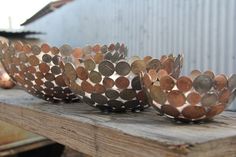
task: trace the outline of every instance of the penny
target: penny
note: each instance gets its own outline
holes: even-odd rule
[[[83,101],[88,104],[90,105],[94,105],[95,103],[93,100],[85,96],[83,96]]]
[[[223,104],[219,104],[211,106],[209,110],[208,110],[206,114],[206,118],[211,118],[219,114],[224,111],[225,107],[225,105]]]
[[[205,109],[203,107],[199,106],[194,106],[190,105],[190,106],[185,107],[182,111],[183,116],[188,119],[193,120],[202,118],[206,113]]]
[[[32,56],[29,56],[28,60],[31,65],[34,66],[38,65],[39,63],[39,59],[34,55],[30,55]]]
[[[219,75],[217,75],[214,79],[214,87],[219,90],[220,90],[226,87],[228,83],[228,81],[225,75],[221,74]]]
[[[100,94],[94,93],[91,94],[91,99],[99,104],[106,104],[108,100],[107,99],[106,97]]]
[[[126,77],[122,76],[120,77],[119,77],[115,80],[115,84],[117,88],[122,89],[124,89],[128,87],[130,82],[129,81]]]
[[[157,76],[159,80],[163,77],[168,75],[167,71],[163,69],[161,69],[157,72]]]
[[[46,73],[44,77],[45,77],[45,79],[49,81],[53,81],[55,78],[55,76],[51,73]]]
[[[167,70],[165,71],[169,74],[173,72],[172,71],[174,70],[174,60],[170,58],[167,58],[162,64],[164,68],[162,69]]]
[[[202,74],[204,75],[200,75],[195,78],[193,82],[193,85],[194,89],[200,93],[204,93],[208,91],[212,88],[213,84],[213,80],[209,77],[211,76],[206,75]]]
[[[50,63],[52,59],[52,58],[49,54],[45,54],[42,56],[42,60],[47,63]]]
[[[95,84],[94,88],[94,92],[97,93],[99,93],[100,94],[105,92],[106,90],[104,86],[100,84]]]
[[[59,49],[56,47],[52,47],[50,50],[53,55],[55,55],[59,54]]]
[[[193,70],[190,74],[190,78],[193,80],[200,75],[201,75],[201,72],[198,70]]]
[[[59,49],[61,54],[65,56],[67,56],[71,55],[72,51],[72,47],[69,45],[66,44],[62,45]]]
[[[47,44],[45,43],[41,45],[41,49],[44,53],[48,53],[50,50],[50,46]]]
[[[173,89],[174,85],[175,87],[175,82],[173,78],[171,76],[167,75],[165,76],[163,76],[160,80],[160,86],[162,90],[169,90]]]
[[[16,51],[21,52],[23,50],[23,46],[22,42],[18,41],[14,43],[14,48],[15,46]]]
[[[144,61],[142,60],[135,60],[131,65],[131,70],[134,74],[138,74],[145,71],[146,67],[146,65]]]
[[[94,92],[94,88],[89,82],[85,81],[84,80],[81,84],[82,90],[89,93],[93,93]]]
[[[236,87],[236,74],[233,74],[228,80],[228,86],[231,91],[233,91]]]
[[[82,49],[80,48],[77,48],[73,49],[72,55],[74,55],[72,56],[78,59],[82,58],[84,54],[83,53]]]
[[[31,81],[35,79],[34,75],[30,73],[26,73],[25,76],[27,79]]]
[[[141,90],[142,88],[141,81],[140,83],[141,78],[138,76],[136,76],[132,79],[131,84],[132,88],[135,90]]]
[[[20,61],[24,62],[28,62],[28,56],[24,53],[20,53],[19,56]]]
[[[113,87],[115,83],[114,80],[108,77],[105,77],[103,80],[103,85],[106,86],[104,87],[108,89]]]
[[[37,71],[35,74],[35,76],[39,79],[45,78],[44,77],[43,73]]]
[[[43,73],[48,73],[50,69],[49,65],[46,63],[40,63],[39,66],[39,70]]]
[[[161,62],[157,59],[154,59],[150,60],[147,64],[147,68],[146,66],[147,71],[151,70],[152,69],[158,71],[161,67]]]
[[[84,62],[85,69],[89,70],[90,71],[94,70],[96,66],[96,63],[91,59],[86,59]]]
[[[60,74],[61,73],[61,69],[57,66],[52,66],[51,68],[51,72],[56,75]]]
[[[119,92],[115,90],[109,89],[105,92],[105,94],[108,98],[114,100],[112,99],[117,99],[119,96]]]
[[[105,76],[110,76],[114,73],[115,69],[113,64],[109,61],[105,60],[106,61],[103,61],[99,64],[98,69],[101,74]]]
[[[158,75],[155,69],[150,69],[148,72],[148,73],[151,78],[152,82],[154,82],[158,79]]]
[[[36,84],[40,86],[44,84],[44,82],[40,79],[36,79],[34,80]]]
[[[224,103],[228,103],[229,99],[231,95],[231,91],[228,89],[224,89],[224,90],[220,92],[219,97],[219,102]]]
[[[202,97],[201,102],[203,106],[208,106],[215,105],[215,104],[217,101],[218,100],[218,96],[214,93],[208,93],[206,94]]]
[[[103,53],[106,53],[108,49],[107,45],[103,45],[101,48],[101,52]]]
[[[212,79],[214,79],[215,76],[213,72],[209,70],[206,71],[202,74],[207,75]]]
[[[32,45],[31,50],[32,48],[32,52],[34,55],[38,55],[42,52],[41,51],[40,47],[36,45]]]
[[[186,99],[185,95],[181,92],[177,90],[172,90],[174,91],[170,91],[167,95],[167,99],[170,105],[177,107],[179,107],[185,104]]]
[[[125,61],[121,61],[117,63],[115,69],[116,73],[120,75],[124,76],[128,75],[131,69],[130,65],[126,62]]]
[[[27,53],[31,52],[31,46],[28,44],[24,44],[23,46],[23,50],[22,48],[23,52]]]
[[[96,71],[91,71],[89,75],[89,79],[94,83],[99,83],[102,79],[102,77],[100,73]]]
[[[109,51],[114,51],[115,49],[115,45],[114,44],[110,44],[108,48]]]
[[[72,81],[74,81],[75,80],[77,76],[76,75],[76,71],[71,63],[66,63],[64,67],[65,75]]]
[[[167,98],[166,94],[162,91],[160,86],[157,86],[154,85],[150,86],[150,95],[153,100],[159,104],[164,104],[166,102]]]
[[[101,53],[96,53],[94,57],[93,58],[96,64],[99,64],[103,59],[104,61],[104,55]]]
[[[145,63],[149,63],[147,62],[151,61],[152,57],[150,56],[145,56],[143,59]]]
[[[54,86],[54,84],[53,83],[49,81],[45,81],[44,84],[47,88],[53,88]]]
[[[93,46],[92,50],[97,53],[99,52],[101,48],[99,44],[97,44]]]
[[[187,101],[192,105],[194,105],[198,104],[201,100],[201,96],[196,92],[193,92],[189,93],[187,97]]]
[[[58,55],[56,55],[52,57],[52,61],[54,63],[52,64],[59,65],[60,61],[60,56]]]
[[[27,68],[28,67],[24,65],[26,64],[21,64],[20,67],[21,71],[24,72],[28,70]]]
[[[143,91],[142,90],[138,92],[136,97],[137,97],[138,100],[142,102],[145,102],[145,104],[148,100],[147,94]]]
[[[89,73],[88,72],[84,67],[80,66],[76,68],[77,75],[79,79],[83,80],[87,80],[88,78]]]
[[[152,85],[152,83],[151,79],[149,75],[145,73],[143,77],[142,76],[142,81],[145,87],[148,88]]]
[[[124,89],[124,90],[120,92],[120,98],[121,98],[125,100],[131,100],[136,97],[136,92],[134,90],[130,89]]]
[[[62,75],[60,75],[55,78],[55,83],[59,86],[63,87],[66,86],[65,82]]]
[[[174,106],[168,105],[161,105],[161,111],[166,114],[172,117],[173,117],[177,118],[180,114],[180,113]]]
[[[189,91],[192,87],[192,80],[189,78],[185,76],[181,76],[180,79],[179,77],[176,83],[177,87],[180,91],[185,92]]]
[[[20,65],[20,59],[15,56],[13,56],[12,60],[15,65]]]

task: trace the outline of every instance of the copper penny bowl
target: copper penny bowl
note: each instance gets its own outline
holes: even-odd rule
[[[12,79],[15,82],[21,87],[25,89],[29,93],[35,96],[48,101],[55,102],[77,102],[80,100],[66,85],[62,75],[62,71],[59,65],[62,53],[66,53],[70,50],[63,47],[59,49],[56,47],[51,47],[47,44],[42,44],[41,46],[26,44],[19,42],[15,42],[9,45],[10,44],[0,42],[0,59],[6,71]]]
[[[156,81],[154,81],[150,86],[146,86],[148,94],[154,108],[160,112],[168,117],[173,118],[180,121],[189,122],[206,120],[211,119],[215,116],[221,113],[234,99],[236,95],[236,76],[235,74],[228,78],[224,74],[220,74],[215,76],[213,72],[209,71],[203,72],[203,73],[197,70],[192,71],[190,76],[182,76],[176,79],[169,75],[162,76]],[[150,78],[152,77],[148,74]]]

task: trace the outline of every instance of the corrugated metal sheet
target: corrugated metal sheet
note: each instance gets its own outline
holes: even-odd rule
[[[47,32],[47,36],[42,36],[43,39],[55,45],[60,45],[64,43],[68,43],[74,46],[81,46],[90,43],[105,43],[113,41],[122,41],[126,43],[129,49],[130,55],[151,55],[157,57],[165,53],[184,53],[185,57],[185,64],[183,72],[185,74],[189,73],[192,69],[197,68],[201,70],[211,69],[218,73],[236,73],[236,62],[235,58],[236,46],[236,0],[143,0],[79,0],[71,3],[26,27],[35,31]]]

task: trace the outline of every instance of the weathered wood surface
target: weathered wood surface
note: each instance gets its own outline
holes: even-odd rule
[[[85,104],[80,103],[74,104],[51,104],[39,99],[35,98],[24,92],[19,90],[10,90],[6,91],[0,91],[0,119],[41,135],[45,136],[53,140],[66,145],[76,150],[92,156],[102,156],[106,157],[119,156],[132,156],[136,157],[147,156],[166,156],[170,157],[183,156],[208,156],[217,157],[219,156],[236,157],[236,113],[230,112],[225,112],[221,115],[216,117],[214,121],[202,124],[177,124],[157,115],[153,110],[149,109],[145,112],[141,113],[115,114],[105,115]]]

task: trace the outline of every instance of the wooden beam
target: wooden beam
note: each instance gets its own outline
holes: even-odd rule
[[[9,90],[7,91],[0,91],[0,119],[53,140],[60,143],[68,146],[80,152],[94,156],[102,156],[106,157],[121,156],[137,157],[146,156],[152,157],[157,156],[167,156],[171,157],[184,156],[207,156],[211,157],[224,156],[235,156],[236,152],[236,114],[232,112],[225,112],[221,115],[217,117],[211,122],[200,124],[177,124],[157,115],[151,108],[145,112],[139,113],[117,114],[103,114],[87,105],[82,103],[70,104],[52,104],[36,98],[20,90]]]

